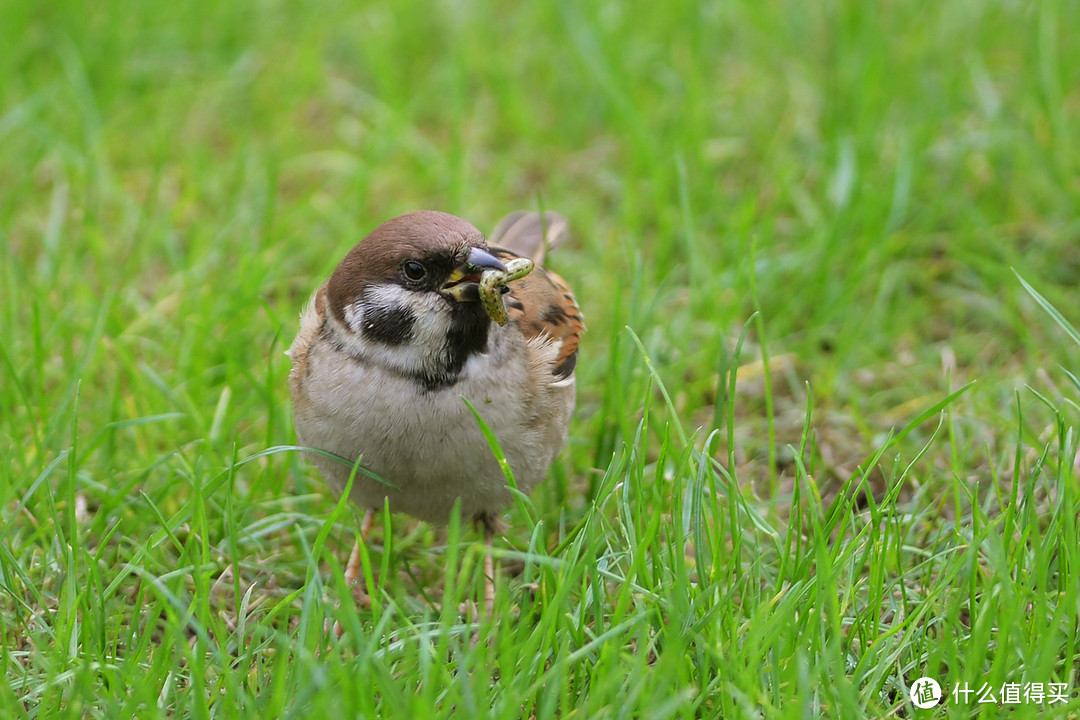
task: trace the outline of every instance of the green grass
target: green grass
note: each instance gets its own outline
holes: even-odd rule
[[[2,2],[0,33],[0,660],[0,717],[407,717],[584,718],[1080,716],[1080,462],[1078,456],[1080,314],[1080,4],[1068,2],[594,2],[561,4],[272,2]],[[588,320],[571,441],[544,485],[508,511],[494,617],[470,621],[457,606],[480,593],[483,544],[467,524],[438,530],[397,515],[378,522],[366,560],[375,602],[369,611],[352,606],[340,575],[357,523],[294,450],[284,355],[309,292],[375,223],[411,208],[443,208],[490,230],[505,211],[541,204],[571,217],[576,242],[550,259],[574,287]],[[956,684],[1067,683],[1067,704],[956,704],[916,711],[905,688],[926,674],[951,693]],[[327,620],[341,621],[345,639],[330,641]]]

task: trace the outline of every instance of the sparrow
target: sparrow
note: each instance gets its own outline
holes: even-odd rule
[[[346,254],[328,280],[317,289],[300,317],[300,329],[288,352],[291,362],[289,380],[298,444],[325,453],[306,453],[333,492],[343,493],[357,461],[361,467],[354,475],[349,499],[365,511],[358,540],[346,568],[346,581],[355,586],[360,575],[360,544],[370,530],[375,513],[384,507],[435,524],[447,524],[455,505],[483,531],[486,544],[484,602],[490,611],[494,599],[492,541],[501,526],[500,513],[514,500],[507,478],[469,404],[496,437],[518,490],[528,494],[542,479],[565,442],[575,402],[575,369],[584,320],[569,286],[543,265],[545,252],[568,238],[567,219],[556,213],[517,212],[501,220],[489,241],[468,221],[442,212],[416,210],[383,222]],[[491,313],[480,300],[484,272],[506,272],[506,263],[524,257],[536,263],[532,273],[497,287],[492,301],[504,305]]]

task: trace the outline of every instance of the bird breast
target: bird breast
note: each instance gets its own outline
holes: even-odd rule
[[[393,512],[403,512],[428,521],[445,523],[455,502],[460,499],[463,518],[499,511],[513,501],[504,475],[464,398],[468,399],[496,436],[513,471],[518,488],[526,493],[541,480],[563,443],[574,402],[573,382],[530,381],[538,373],[550,373],[559,348],[547,338],[535,338],[525,342],[514,325],[493,330],[484,352],[470,355],[453,385],[431,389],[403,372],[399,362],[379,362],[377,357],[356,357],[342,342],[313,341],[309,347],[302,376],[292,378],[297,435],[303,445],[326,450],[351,461],[362,455],[362,465],[387,479],[389,486],[360,473],[354,479],[351,498],[360,505],[380,509],[386,497]],[[310,456],[334,490],[342,492],[350,474],[350,466],[318,455]]]

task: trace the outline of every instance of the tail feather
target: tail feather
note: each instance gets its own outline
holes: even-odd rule
[[[530,258],[538,265],[543,265],[546,253],[569,239],[569,223],[566,217],[554,211],[547,211],[542,214],[534,211],[518,211],[505,216],[495,228],[488,239],[489,245],[503,248],[521,256]]]

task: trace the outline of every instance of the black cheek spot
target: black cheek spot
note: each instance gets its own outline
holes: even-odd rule
[[[379,304],[365,307],[363,314],[363,332],[366,337],[384,344],[394,346],[408,343],[412,338],[412,329],[416,319],[412,310],[408,307],[397,305],[384,306]]]

